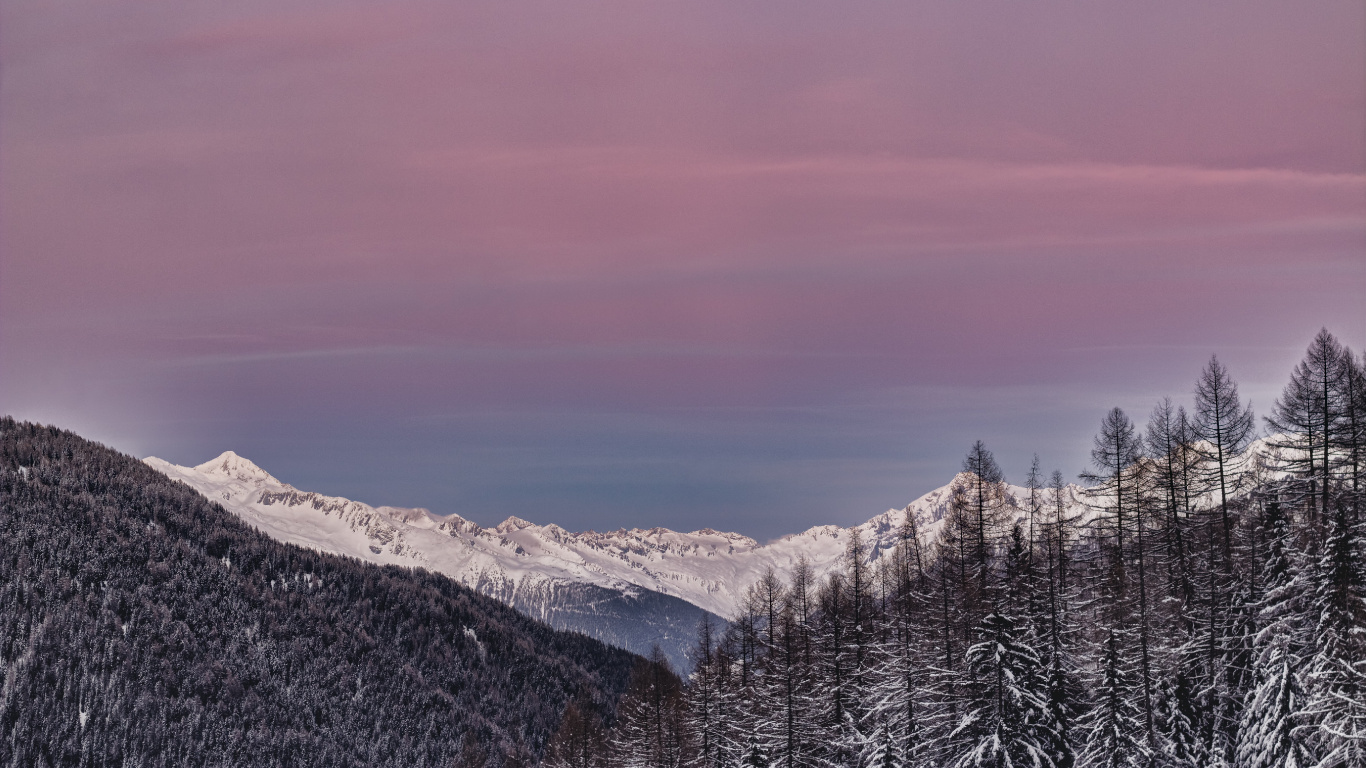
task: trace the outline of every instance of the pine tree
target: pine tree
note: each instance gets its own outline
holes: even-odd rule
[[[877,754],[864,756],[866,765],[918,766],[923,752],[923,740],[928,724],[929,687],[924,667],[934,662],[924,651],[925,640],[935,636],[927,618],[932,609],[917,525],[912,511],[908,507],[900,534],[900,540],[883,570],[884,609],[880,643],[875,651],[875,672],[869,732],[878,731],[874,741]]]
[[[927,714],[925,721],[927,734],[924,751],[928,757],[948,758],[950,746],[942,737],[956,726],[963,711],[962,686],[963,672],[958,662],[966,646],[960,643],[962,618],[960,593],[963,583],[961,576],[961,539],[955,540],[950,516],[941,528],[939,540],[935,544],[929,568],[931,592],[927,597],[934,618],[928,623],[933,635],[932,657],[927,665],[928,683],[935,709]]]
[[[1254,640],[1252,674],[1254,687],[1243,710],[1237,734],[1236,764],[1252,768],[1269,768],[1285,766],[1307,766],[1303,735],[1305,699],[1301,682],[1306,642],[1307,597],[1302,572],[1294,561],[1290,524],[1280,500],[1274,498],[1264,504],[1261,525],[1266,543],[1266,562],[1262,572],[1264,594],[1258,605],[1260,628]]]
[[[792,768],[814,764],[813,747],[820,738],[813,718],[818,710],[813,688],[813,671],[804,658],[803,639],[806,630],[802,627],[798,603],[789,592],[776,618],[775,644],[767,666],[766,683],[767,716],[759,728],[770,737],[762,743],[771,758],[771,765]]]
[[[847,575],[848,637],[851,652],[849,676],[849,693],[846,704],[850,721],[857,727],[865,715],[868,700],[870,649],[875,615],[872,594],[873,581],[869,566],[864,555],[864,545],[858,528],[852,528],[845,554],[845,571]]]
[[[1317,619],[1312,632],[1312,649],[1305,677],[1309,682],[1309,716],[1316,725],[1309,740],[1317,759],[1316,766],[1357,766],[1366,764],[1366,583],[1366,572],[1361,551],[1360,526],[1352,523],[1345,505],[1338,504],[1332,511],[1327,539],[1317,563],[1311,616]]]
[[[1194,705],[1189,678],[1182,669],[1177,669],[1171,682],[1165,679],[1160,683],[1157,711],[1157,724],[1159,735],[1158,764],[1166,768],[1201,768],[1203,764],[1203,751],[1195,724]]]
[[[1216,729],[1215,747],[1227,761],[1234,765],[1240,725],[1244,718],[1245,704],[1256,684],[1256,670],[1254,640],[1257,634],[1256,615],[1259,597],[1249,580],[1243,580],[1235,590],[1231,600],[1228,618],[1224,626],[1219,652],[1222,677],[1217,688],[1218,696],[1214,698]]]
[[[1049,716],[1056,725],[1056,734],[1051,750],[1056,768],[1072,768],[1076,761],[1071,722],[1080,708],[1079,703],[1084,697],[1069,655],[1057,650],[1050,657],[1046,673]]]
[[[1197,707],[1207,760],[1218,765],[1231,758],[1241,692],[1230,685],[1237,680],[1237,660],[1227,654],[1237,621],[1244,617],[1245,602],[1235,602],[1232,588],[1239,575],[1233,547],[1234,507],[1238,503],[1250,462],[1246,450],[1253,435],[1254,422],[1251,406],[1243,404],[1235,384],[1216,356],[1211,358],[1196,385],[1194,429],[1195,446],[1202,462],[1194,477],[1213,498],[1204,511],[1203,537],[1205,550],[1203,568],[1203,615],[1199,617],[1200,639],[1193,637],[1183,653],[1192,662],[1199,647],[1200,662],[1192,667],[1198,673]]]
[[[861,758],[861,764],[870,768],[904,768],[908,765],[898,750],[889,724],[884,723],[870,742],[870,748]]]
[[[1026,477],[1028,525],[1026,540],[1025,557],[1021,570],[1021,578],[1027,586],[1025,590],[1026,605],[1024,612],[1031,641],[1041,647],[1046,647],[1049,634],[1048,589],[1043,563],[1045,549],[1050,543],[1046,534],[1047,528],[1045,520],[1045,491],[1038,454],[1034,454],[1029,471]]]
[[[1086,740],[1082,755],[1082,764],[1096,768],[1136,768],[1147,765],[1151,755],[1144,733],[1142,716],[1134,702],[1134,686],[1120,652],[1116,630],[1107,632],[1096,689],[1096,701],[1085,724]]]
[[[817,643],[817,674],[824,682],[818,717],[824,728],[826,737],[822,746],[827,758],[841,764],[849,762],[857,734],[853,730],[856,707],[852,694],[854,666],[854,650],[850,641],[851,618],[849,587],[845,574],[838,572],[831,574],[819,596]]]
[[[1362,523],[1361,511],[1366,490],[1366,354],[1359,361],[1349,349],[1344,348],[1343,353],[1346,417],[1338,440],[1344,465],[1343,474],[1346,485],[1346,502],[1349,506],[1353,523]]]
[[[759,736],[752,733],[750,739],[744,751],[744,756],[740,763],[743,768],[770,768],[769,754],[762,745]]]
[[[1037,461],[1029,474],[1027,507],[1017,512],[990,455],[979,442],[970,452],[934,538],[925,541],[909,513],[891,555],[868,562],[855,535],[843,563],[816,592],[809,567],[801,566],[786,586],[769,577],[717,646],[713,664],[693,672],[689,708],[711,707],[730,729],[725,756],[698,765],[849,766],[1047,765],[1056,768],[1115,766],[1166,768],[1355,766],[1366,761],[1366,556],[1359,517],[1361,454],[1351,403],[1361,402],[1360,366],[1344,348],[1337,421],[1315,422],[1328,438],[1316,444],[1313,495],[1301,468],[1248,459],[1251,413],[1216,359],[1202,375],[1194,423],[1168,401],[1158,404],[1142,442],[1120,410],[1111,411],[1101,427],[1087,529],[1078,524],[1077,503],[1057,472],[1046,490],[1039,482]],[[696,691],[709,678],[717,692],[705,704]]]
[[[935,661],[931,669],[935,698],[941,710],[936,716],[947,719],[947,728],[936,729],[946,733],[956,725],[963,711],[962,690],[963,670],[961,666],[962,654],[972,642],[972,631],[986,614],[978,579],[973,578],[974,544],[977,538],[966,483],[956,481],[951,487],[949,504],[934,545],[929,570],[931,577],[936,647]]]
[[[1263,657],[1263,678],[1254,690],[1244,711],[1244,720],[1239,731],[1236,764],[1242,768],[1302,768],[1309,765],[1300,733],[1303,715],[1304,699],[1296,670],[1299,660],[1289,651],[1287,638],[1278,637],[1265,649]]]
[[[785,587],[777,576],[773,568],[769,567],[765,571],[760,580],[750,587],[748,600],[757,607],[755,613],[763,625],[756,630],[756,638],[760,656],[766,656],[772,653],[774,642],[774,633],[777,627],[777,618],[784,600]]]
[[[741,604],[740,612],[727,627],[722,643],[730,663],[727,676],[733,698],[732,719],[742,744],[747,745],[755,738],[771,713],[767,687],[767,645],[763,639],[766,610],[756,588],[751,589]]]
[[[1112,618],[1120,624],[1124,624],[1127,602],[1124,598],[1128,586],[1126,532],[1133,527],[1132,517],[1135,513],[1138,495],[1138,463],[1142,453],[1142,443],[1136,436],[1134,426],[1122,409],[1115,407],[1102,420],[1101,431],[1095,436],[1091,458],[1098,472],[1082,474],[1082,479],[1095,483],[1087,492],[1088,503],[1100,513],[1098,520],[1108,519],[1109,529],[1098,534],[1109,554],[1108,574],[1109,586],[1115,597],[1115,608],[1122,613]]]
[[[1101,549],[1108,554],[1100,605],[1107,625],[1121,630],[1121,637],[1132,637],[1136,643],[1140,681],[1139,702],[1145,738],[1151,743],[1153,731],[1150,613],[1147,592],[1147,566],[1145,514],[1153,504],[1148,462],[1143,461],[1143,444],[1133,424],[1121,408],[1115,407],[1107,414],[1094,441],[1092,460],[1098,472],[1085,474],[1083,478],[1097,483],[1087,491],[1088,503],[1099,512],[1096,522]]]
[[[1078,540],[1077,521],[1069,509],[1069,492],[1060,471],[1055,470],[1050,477],[1049,498],[1051,517],[1046,531],[1047,549],[1049,619],[1048,690],[1051,716],[1058,726],[1059,740],[1056,762],[1058,768],[1070,768],[1074,762],[1072,722],[1083,709],[1084,692],[1077,672],[1078,667],[1074,649],[1079,633],[1073,610],[1077,600],[1071,553]]]
[[[973,696],[968,711],[949,738],[961,746],[954,765],[963,768],[998,768],[1002,766],[1030,766],[1034,768],[1056,768],[1057,743],[1062,740],[1047,701],[1046,682],[1037,652],[1018,638],[1014,620],[999,613],[991,613],[983,622],[980,632],[983,639],[969,648],[965,656],[965,665],[972,680]]]
[[[686,692],[687,724],[694,746],[693,764],[699,768],[717,768],[728,764],[736,749],[732,731],[734,701],[731,690],[724,684],[726,659],[717,647],[714,627],[709,615],[704,615],[698,627],[698,641],[691,655],[693,667]]]
[[[1070,553],[1077,540],[1077,521],[1069,509],[1069,492],[1060,471],[1055,470],[1051,476],[1049,489],[1051,516],[1045,531],[1048,580],[1049,645],[1052,655],[1060,654],[1071,627],[1071,607],[1074,595]]]

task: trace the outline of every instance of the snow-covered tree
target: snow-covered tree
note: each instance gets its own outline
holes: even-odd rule
[[[1081,756],[1081,764],[1090,768],[1139,768],[1147,765],[1151,757],[1151,751],[1145,738],[1141,712],[1136,702],[1136,689],[1125,659],[1121,657],[1118,632],[1112,629],[1107,633],[1098,677],[1095,688],[1095,703],[1082,727],[1085,734],[1085,742]]]
[[[736,692],[729,683],[731,660],[725,650],[718,645],[714,626],[709,616],[705,616],[699,625],[697,644],[692,653],[693,668],[686,691],[686,727],[692,742],[691,764],[699,768],[716,768],[733,765],[740,752],[736,728]]]
[[[1265,566],[1262,571],[1265,593],[1259,604],[1260,629],[1255,638],[1253,671],[1254,687],[1244,708],[1237,738],[1236,763],[1247,768],[1307,768],[1309,756],[1304,743],[1306,732],[1306,699],[1301,681],[1305,660],[1309,598],[1305,577],[1294,556],[1289,521],[1278,498],[1265,505],[1262,525],[1267,551]]]
[[[1242,768],[1307,768],[1310,764],[1302,739],[1304,698],[1296,668],[1300,662],[1289,650],[1286,638],[1276,639],[1266,651],[1262,679],[1254,690],[1244,711],[1244,720],[1239,730],[1235,764]]]
[[[1156,708],[1157,744],[1157,764],[1165,768],[1202,768],[1204,751],[1197,732],[1193,710],[1194,704],[1188,676],[1178,668],[1171,680],[1163,680],[1160,685]]]
[[[683,693],[681,682],[670,668],[661,650],[656,646],[649,659],[639,659],[634,666],[626,693],[619,707],[619,721],[613,735],[611,747],[614,763],[624,768],[676,768],[682,764],[685,750],[684,738]]]
[[[1316,619],[1305,677],[1309,690],[1308,714],[1314,725],[1309,740],[1320,768],[1366,765],[1366,575],[1361,548],[1361,525],[1351,522],[1347,506],[1340,504],[1332,511],[1327,539],[1314,570],[1314,591],[1311,615]]]
[[[985,618],[979,631],[983,639],[970,647],[965,655],[965,665],[972,683],[970,706],[949,740],[957,746],[958,755],[953,764],[962,768],[1014,766],[1037,768],[1055,768],[1060,737],[1047,700],[1047,684],[1037,652],[1018,637],[1014,620],[999,613],[992,613]]]

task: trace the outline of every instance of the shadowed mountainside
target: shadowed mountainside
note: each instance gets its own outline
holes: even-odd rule
[[[447,765],[457,759],[495,765],[526,762],[538,756],[570,700],[579,696],[610,717],[636,657],[581,635],[556,631],[441,575],[393,566],[377,566],[276,542],[191,490],[134,459],[64,431],[0,418],[0,620],[0,764],[285,765]]]

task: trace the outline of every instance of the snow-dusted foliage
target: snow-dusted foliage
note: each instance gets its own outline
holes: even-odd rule
[[[1094,688],[1093,704],[1083,727],[1084,738],[1080,761],[1084,765],[1100,768],[1139,768],[1148,764],[1150,757],[1142,711],[1138,703],[1137,687],[1126,667],[1129,661],[1121,656],[1115,630],[1110,630],[1102,647]]]
[[[943,524],[956,490],[972,484],[960,501],[974,512],[1025,517],[1028,489],[999,482],[976,483],[970,472],[898,509],[885,512],[855,527],[820,526],[763,544],[741,534],[704,529],[685,533],[661,528],[571,532],[553,523],[538,525],[513,516],[488,529],[454,514],[441,516],[425,510],[379,506],[297,489],[231,451],[195,467],[177,466],[155,457],[144,460],[150,467],[188,485],[273,538],[323,552],[346,555],[373,563],[420,567],[443,574],[557,628],[578,631],[646,656],[658,644],[676,669],[686,670],[694,630],[705,612],[718,625],[742,612],[750,586],[771,571],[781,582],[795,578],[798,567],[807,567],[811,579],[822,579],[843,567],[851,538],[858,537],[870,561],[890,555],[907,520],[916,525],[927,542]],[[1078,486],[1064,487],[1065,501],[1074,512],[1081,508]]]
[[[949,735],[958,756],[953,765],[962,768],[983,768],[999,766],[1018,766],[1022,768],[1055,768],[1056,745],[1061,736],[1048,703],[1047,682],[1037,652],[1018,638],[1014,619],[993,612],[984,619],[978,632],[982,639],[968,649],[965,655],[966,677],[972,682],[968,708],[961,722]]]
[[[837,567],[784,582],[765,575],[723,633],[705,636],[700,653],[711,661],[689,683],[685,724],[688,737],[709,733],[707,757],[691,741],[682,760],[690,765],[1102,768],[1353,768],[1366,765],[1366,524],[1361,514],[1365,410],[1362,361],[1323,333],[1268,421],[1278,434],[1252,442],[1252,413],[1224,366],[1212,359],[1199,380],[1191,413],[1167,400],[1159,403],[1143,433],[1117,408],[1102,419],[1088,490],[1079,495],[1057,475],[1045,486],[1036,466],[1023,489],[1007,486],[985,445],[975,444],[932,521],[914,514],[903,515],[891,549],[870,546],[855,530]],[[738,727],[723,738],[715,714],[721,701]]]
[[[66,432],[0,418],[0,766],[315,766],[524,765],[537,758],[572,696],[586,702],[580,710],[608,715],[626,683],[633,656],[577,634],[559,632],[437,574],[374,565],[278,543],[136,460]]]
[[[279,545],[264,559],[245,543],[250,532],[200,500],[195,514],[218,522],[193,534],[158,502],[129,491],[114,504],[121,517],[108,551],[136,551],[137,578],[164,601],[232,585],[219,608],[251,604],[201,632],[265,670],[252,683],[189,654],[190,680],[143,662],[127,717],[147,717],[191,742],[296,749],[296,740],[372,712],[374,727],[337,732],[348,746],[370,738],[372,753],[393,762],[436,744],[430,763],[499,766],[534,760],[548,737],[547,762],[557,768],[771,767],[776,768],[1358,768],[1366,763],[1366,364],[1324,331],[1265,420],[1272,434],[1257,441],[1253,414],[1224,365],[1212,358],[1198,379],[1190,409],[1162,400],[1143,430],[1118,408],[1101,419],[1085,490],[1032,469],[1024,487],[1008,485],[990,450],[977,441],[951,484],[859,526],[818,528],[763,545],[733,534],[655,530],[576,534],[512,519],[492,530],[414,510],[377,509],[295,491],[232,455],[191,470],[154,463],[276,536],[374,561],[424,566],[511,602],[542,589],[547,610],[557,601],[552,589],[636,590],[692,604],[700,629],[690,651],[632,659],[608,670],[593,645],[567,646],[543,628],[525,630],[548,644],[548,678],[498,677],[488,669],[526,646],[498,623],[444,619],[475,598],[440,576],[374,568]],[[134,688],[114,671],[123,643],[184,655],[189,621],[163,609],[123,586],[121,602],[105,600],[105,579],[77,560],[35,567],[34,553],[49,558],[49,542],[26,529],[19,549],[0,549],[7,579],[0,587],[0,751],[2,762],[100,764],[80,750],[124,715],[108,705],[112,687]],[[46,522],[26,508],[26,525],[59,537],[102,516],[109,486],[72,484],[59,461],[5,454],[0,490],[19,500],[38,487],[62,503]],[[97,617],[99,642],[64,652],[106,665],[88,681],[61,664],[54,617],[32,608],[55,595],[84,607],[58,628]],[[288,613],[309,639],[342,617],[367,619],[332,648],[286,641],[256,603]],[[431,720],[449,696],[468,705],[468,732],[458,741]],[[396,646],[407,650],[399,684],[381,683],[359,658],[389,658]],[[211,711],[246,706],[256,730],[230,731]],[[250,698],[293,695],[310,684],[303,708],[262,708]],[[63,744],[61,761],[39,750],[38,733]],[[36,720],[23,706],[41,700],[53,716]],[[513,710],[526,716],[521,731],[505,724]],[[117,750],[142,743],[124,729]],[[157,493],[190,493],[162,482]],[[145,556],[150,546],[175,568]],[[388,574],[377,588],[363,574]],[[173,762],[177,752],[142,762]]]

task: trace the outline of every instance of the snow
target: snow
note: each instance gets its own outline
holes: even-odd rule
[[[762,544],[742,534],[705,529],[685,533],[662,528],[572,532],[552,523],[541,525],[513,516],[493,528],[484,528],[457,515],[439,516],[421,508],[373,507],[361,502],[299,490],[280,481],[250,461],[230,451],[196,467],[177,466],[152,456],[146,464],[193,488],[277,540],[377,563],[420,567],[443,573],[477,590],[509,603],[518,591],[557,581],[586,583],[620,591],[651,590],[674,596],[726,618],[735,617],[748,588],[770,568],[787,580],[804,556],[818,578],[839,566],[854,528],[861,534],[867,556],[875,561],[896,546],[906,514],[914,514],[923,541],[932,541],[949,502],[951,484],[930,491],[901,509],[890,509],[851,529],[825,524]],[[1018,516],[1025,517],[1028,490],[1010,485]],[[1073,505],[1080,505],[1077,486],[1068,486]]]

